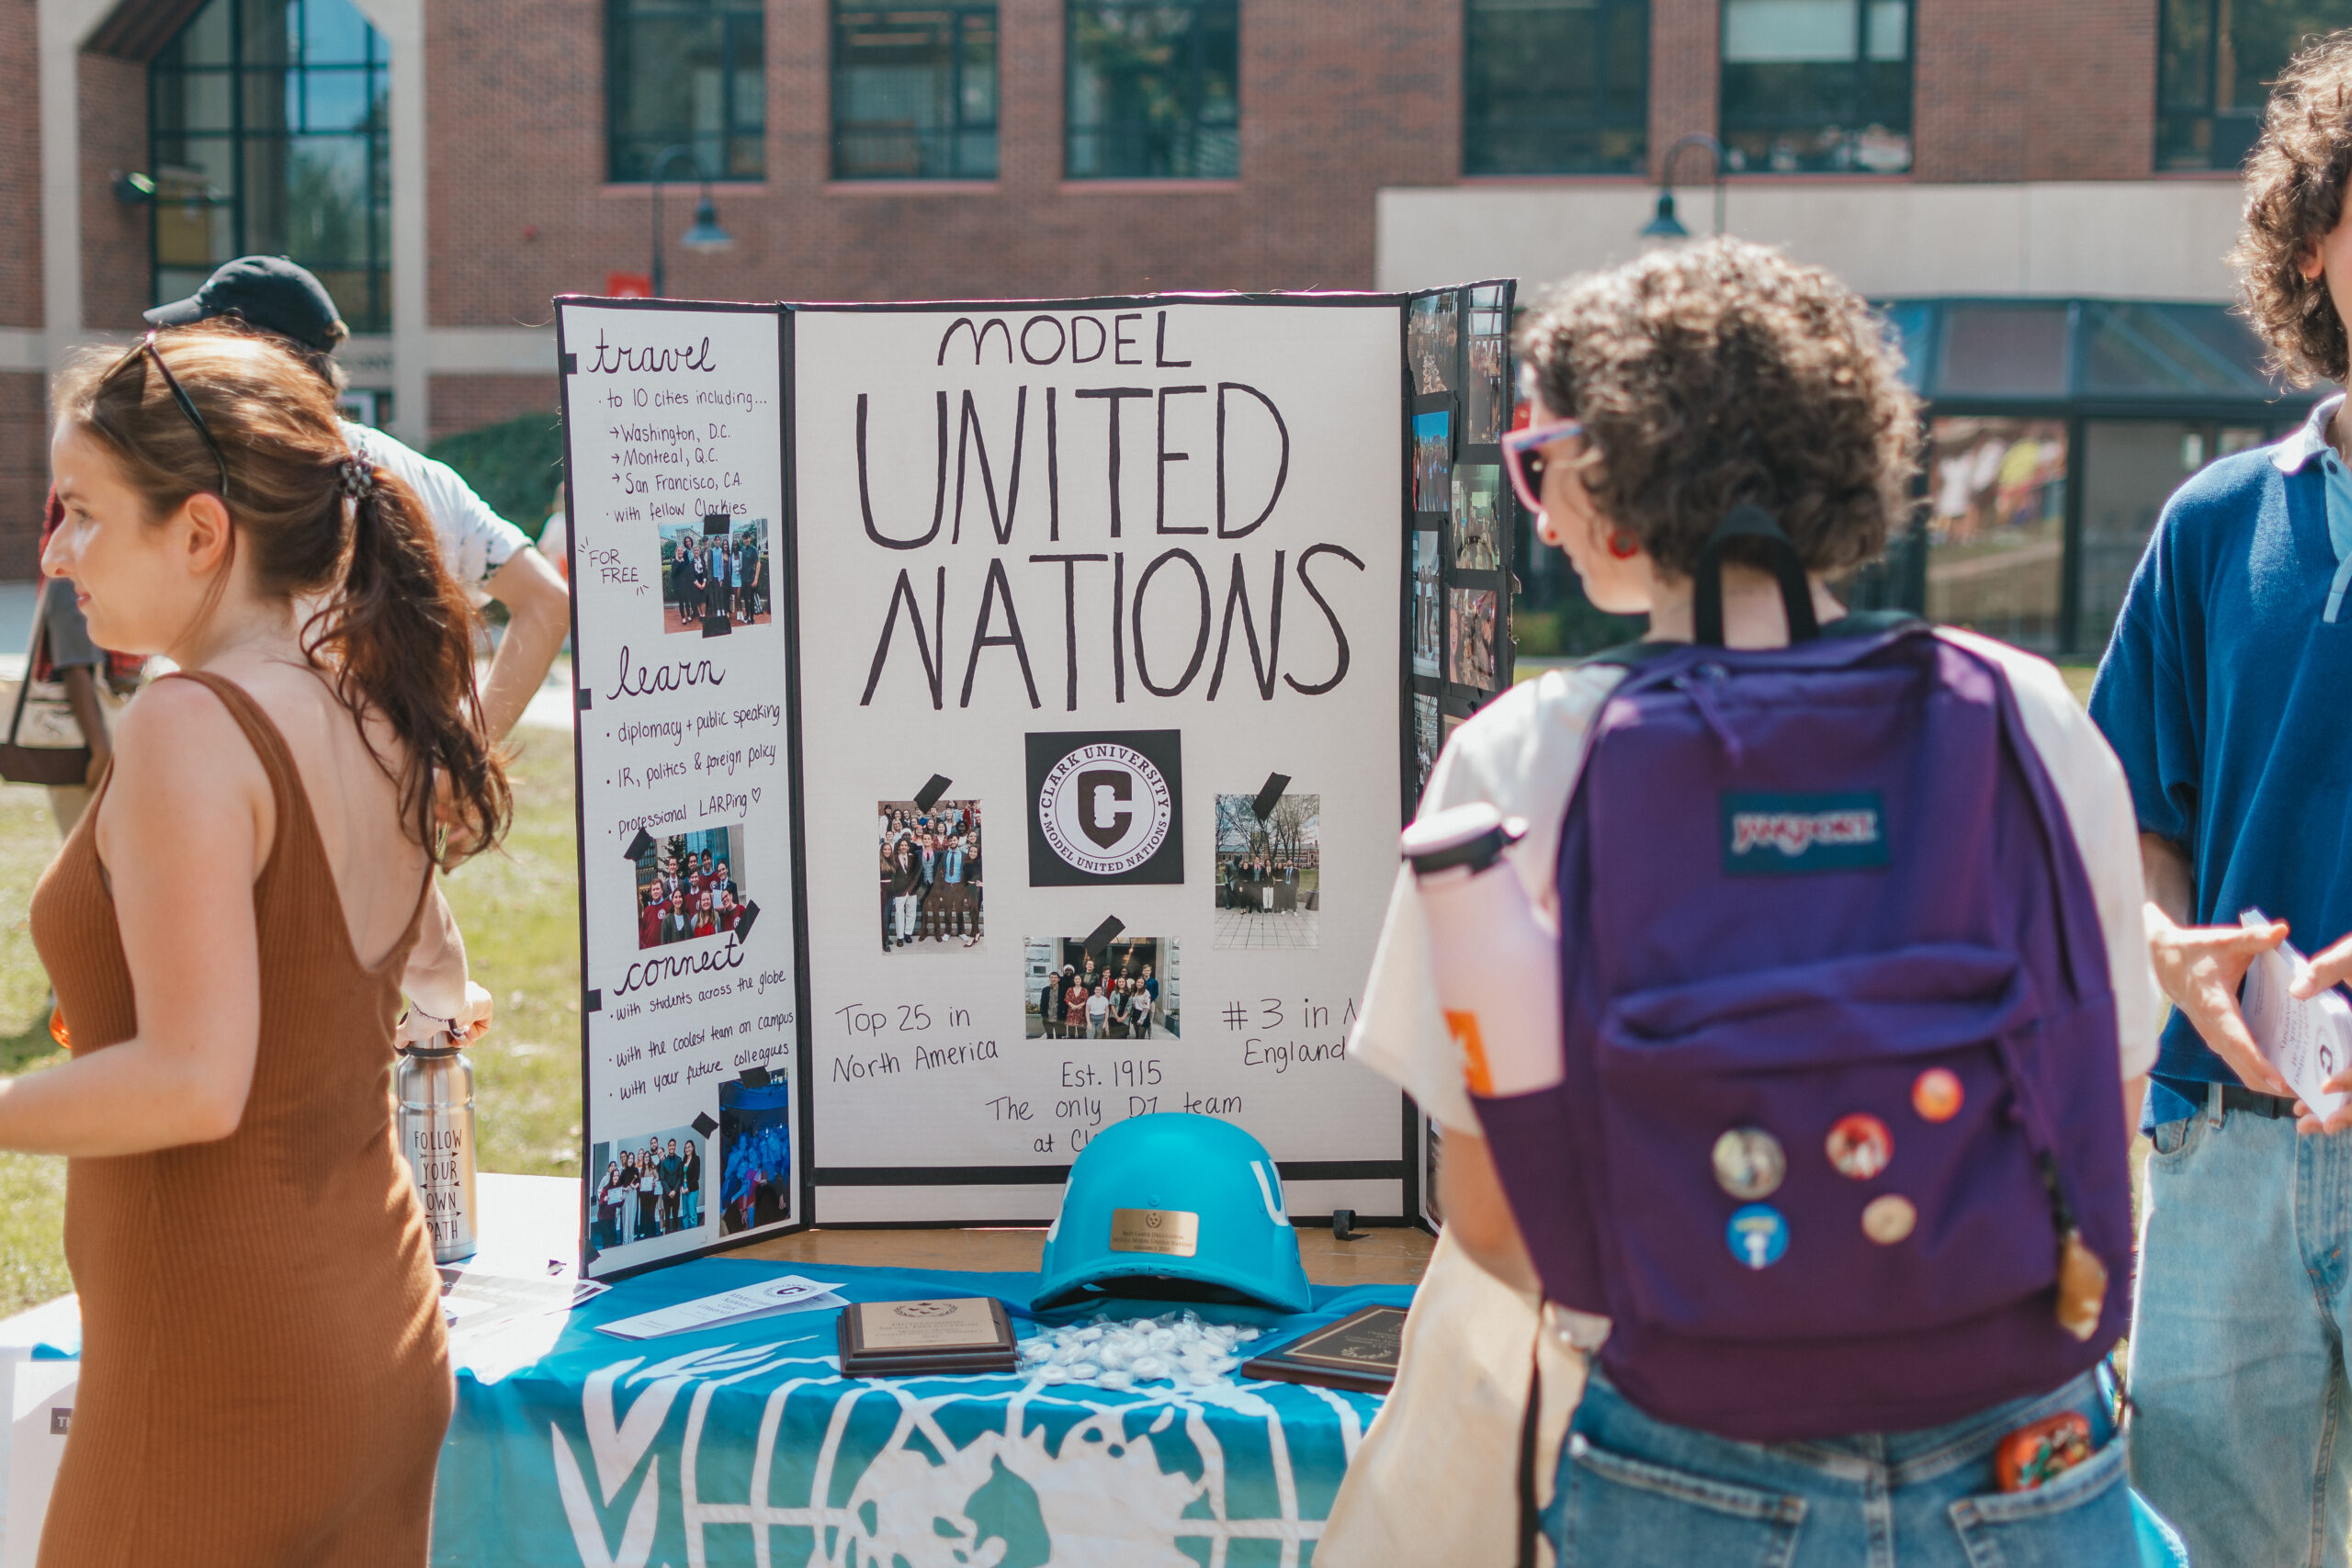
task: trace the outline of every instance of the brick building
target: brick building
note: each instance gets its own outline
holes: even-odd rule
[[[1703,132],[1725,143],[1727,226],[1826,263],[1899,310],[1947,427],[1944,511],[1904,570],[1959,585],[1938,607],[2052,649],[2093,640],[2106,583],[2083,540],[2130,536],[2097,513],[2098,450],[2169,453],[2123,506],[2135,518],[2192,464],[2290,419],[2220,315],[2242,157],[2263,89],[2301,31],[2352,17],[2352,0],[0,0],[0,186],[15,220],[0,230],[0,576],[28,574],[43,466],[42,375],[74,344],[129,331],[142,306],[186,292],[213,262],[247,250],[288,252],[326,276],[359,335],[345,350],[361,411],[417,441],[554,406],[549,297],[652,270],[654,170],[663,172],[664,288],[677,296],[777,299],[1051,296],[1155,289],[1399,287],[1502,273],[1535,281],[1632,252],[1677,139]],[[705,175],[726,250],[682,247]],[[1685,183],[1681,216],[1704,232],[1710,195]],[[2098,378],[2118,351],[2154,357],[2114,384]],[[1713,175],[1705,148],[1675,160],[1680,182]]]

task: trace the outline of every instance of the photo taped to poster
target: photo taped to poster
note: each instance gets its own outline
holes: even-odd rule
[[[1468,369],[1465,391],[1465,444],[1480,445],[1498,443],[1510,422],[1512,387],[1509,344],[1510,324],[1505,285],[1492,284],[1471,288],[1468,319]]]
[[[637,857],[638,913],[640,949],[733,933],[751,897],[735,871],[743,862],[743,829],[739,825],[652,837]]]
[[[794,1214],[794,1132],[787,1080],[775,1077],[756,1084],[739,1078],[719,1087],[720,1229],[729,1235],[769,1227],[790,1221]]]
[[[928,803],[919,799],[880,801],[876,807],[881,908],[881,941],[883,952],[941,952],[980,947],[984,940],[982,811],[976,799],[937,799]]]
[[[1034,1040],[1136,1040],[1182,1037],[1180,944],[1173,938],[1124,937],[1091,946],[1087,937],[1032,938],[1024,942],[1024,1037]],[[1107,1077],[1140,1088],[1155,1087],[1114,1068]]]
[[[1495,645],[1498,596],[1488,590],[1450,589],[1450,637],[1447,678],[1454,682],[1491,692],[1496,686]]]
[[[1415,504],[1419,511],[1442,513],[1448,511],[1450,503],[1451,443],[1451,414],[1442,410],[1420,413],[1414,418]]]
[[[1217,797],[1216,948],[1312,948],[1318,945],[1320,895],[1320,796],[1311,794],[1284,793],[1271,798],[1245,794],[1220,794]]]
[[[707,1137],[694,1125],[662,1127],[591,1144],[588,1148],[591,1237],[609,1262],[624,1264],[630,1259],[627,1250],[643,1244],[702,1233],[707,1225]]]
[[[1502,564],[1501,539],[1502,471],[1498,464],[1461,464],[1455,468],[1453,482],[1453,566],[1464,570],[1488,571],[1498,570]]]
[[[1415,773],[1413,790],[1416,803],[1426,787],[1440,750],[1440,704],[1434,694],[1416,694],[1412,699]]]
[[[801,1021],[797,972],[789,656],[778,592],[786,499],[783,442],[783,326],[777,310],[659,301],[563,300],[557,302],[570,502],[582,931],[585,1273],[597,1278],[693,1256],[720,1244],[716,1149],[723,1088],[752,1075],[789,1089],[797,1081]],[[662,1167],[673,1137],[710,1172],[693,1207],[662,1198]],[[635,1206],[607,1202],[608,1183],[626,1154],[638,1168]],[[644,1204],[644,1143],[659,1134],[651,1219]],[[797,1166],[770,1173],[786,1195],[799,1181]],[[800,1204],[770,1205],[788,1218]]]
[[[1410,619],[1413,671],[1417,676],[1442,677],[1444,607],[1440,534],[1436,529],[1418,530],[1414,536],[1414,570]]]
[[[1453,372],[1458,333],[1458,301],[1455,290],[1420,296],[1410,302],[1408,323],[1408,362],[1414,374],[1417,391],[1425,394],[1455,389]]]
[[[769,525],[765,519],[728,519],[710,525],[698,521],[666,523],[660,527],[664,631],[724,636],[715,628],[767,625],[772,618],[774,566]]]
[[[1377,897],[1317,908],[1314,947],[1218,947],[1218,794],[1314,795],[1319,802],[1316,872],[1369,890],[1392,879],[1404,786],[1397,672],[1405,667],[1410,581],[1395,531],[1408,439],[1400,398],[1406,301],[1396,296],[1224,297],[793,309],[793,509],[807,821],[846,826],[944,777],[940,798],[986,805],[984,935],[969,949],[956,934],[899,942],[895,885],[921,886],[863,832],[813,831],[805,844],[817,1213],[825,1224],[1046,1222],[1058,1190],[1036,1172],[1064,1167],[1102,1124],[1131,1115],[1191,1111],[1235,1120],[1283,1160],[1329,1162],[1351,1174],[1283,1184],[1298,1213],[1399,1214],[1415,1167],[1398,1092],[1344,1055],[1383,913]],[[1156,943],[1154,1007],[1101,1046],[1042,1010],[1046,981],[1089,944],[1122,955]],[[1180,951],[1192,1017],[1168,1018]],[[1442,474],[1430,507],[1451,506]]]

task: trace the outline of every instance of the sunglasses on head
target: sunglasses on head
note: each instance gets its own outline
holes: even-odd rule
[[[1560,420],[1549,423],[1515,429],[1502,436],[1500,448],[1503,464],[1521,502],[1531,512],[1541,512],[1544,479],[1547,462],[1543,449],[1555,442],[1586,434],[1584,423],[1575,420]]]
[[[225,503],[228,486],[228,471],[224,455],[196,403],[178,381],[156,347],[156,331],[151,329],[130,351],[101,378],[102,381],[110,379],[135,362],[150,359],[161,373],[170,393],[216,461],[220,480],[219,494]]]

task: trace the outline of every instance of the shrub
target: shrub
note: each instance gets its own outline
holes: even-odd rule
[[[558,415],[548,412],[528,414],[445,437],[431,446],[427,455],[454,468],[492,509],[536,539],[543,526],[562,472],[562,432]]]

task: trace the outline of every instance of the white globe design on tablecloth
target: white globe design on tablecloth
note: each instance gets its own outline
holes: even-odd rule
[[[1040,789],[1037,806],[1040,826],[1053,852],[1071,866],[1094,875],[1118,875],[1147,863],[1165,842],[1172,821],[1171,792],[1160,769],[1141,752],[1116,743],[1097,742],[1074,748],[1049,770]]]

